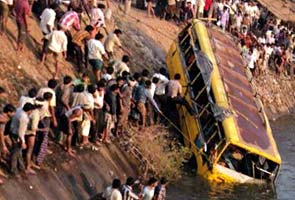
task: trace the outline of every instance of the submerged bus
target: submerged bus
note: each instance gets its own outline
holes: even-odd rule
[[[181,83],[185,92],[185,98],[198,113],[194,116],[189,115],[184,107],[180,107],[178,110],[180,125],[182,132],[184,133],[186,146],[190,147],[194,154],[196,159],[198,173],[209,180],[225,182],[253,183],[266,182],[274,182],[276,179],[280,170],[281,160],[269,123],[262,104],[252,82],[251,72],[246,68],[236,44],[229,34],[223,32],[216,27],[208,29],[202,21],[195,20],[188,25],[179,33],[178,37],[171,46],[166,58],[169,75],[173,77],[177,72],[182,76]]]

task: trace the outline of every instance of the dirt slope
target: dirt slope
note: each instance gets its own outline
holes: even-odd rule
[[[129,162],[129,158],[123,155],[120,149],[113,145],[109,147],[104,147],[98,152],[81,152],[76,160],[69,159],[61,154],[50,156],[45,170],[38,174],[38,176],[26,178],[22,180],[12,179],[6,181],[5,185],[0,187],[0,199],[86,199],[102,189],[115,176],[119,176],[123,178],[124,174],[132,175],[135,173],[133,165]],[[130,14],[126,16],[118,8],[117,4],[112,3],[114,22],[109,24],[110,30],[117,26],[123,30],[124,34],[123,39],[123,43],[132,53],[131,63],[130,66],[132,71],[140,71],[144,68],[156,70],[165,65],[165,55],[168,50],[171,43],[176,36],[180,29],[172,23],[151,18],[147,18],[146,13],[135,9],[131,10]],[[17,54],[15,50],[16,26],[12,18],[9,19],[8,37],[0,36],[0,85],[6,88],[9,94],[5,100],[11,102],[16,102],[19,95],[25,93],[27,89],[33,86],[43,86],[47,80],[52,77],[53,67],[53,63],[51,58],[45,65],[40,65],[39,58],[39,54],[41,47],[41,33],[38,26],[38,19],[31,17],[30,40],[27,42],[25,52]],[[287,109],[295,105],[295,100],[287,104],[284,97],[291,96],[295,99],[292,85],[286,89],[285,85],[290,83],[278,82],[272,85],[280,85],[272,90],[266,90],[267,86],[273,79],[264,79],[260,80],[257,81],[258,90],[262,95],[265,90],[272,98],[276,94],[280,94],[280,100],[283,105],[287,105]],[[64,61],[61,68],[61,75],[67,74],[74,75],[73,66],[71,63]],[[265,101],[266,106],[273,105],[277,110],[277,104]],[[60,147],[56,147],[55,153],[63,152]],[[124,52],[118,52],[117,57],[119,58]],[[283,88],[286,93],[280,93]]]
[[[54,68],[53,61],[50,56],[48,60],[45,65],[41,65],[39,60],[42,42],[41,43],[42,35],[38,26],[38,21],[35,17],[31,17],[30,22],[30,30],[29,39],[26,43],[26,46],[23,52],[15,52],[16,44],[17,30],[14,18],[9,18],[8,25],[8,32],[7,36],[0,36],[0,85],[6,88],[8,92],[9,96],[9,101],[13,100],[15,102],[18,96],[26,90],[32,86],[40,86],[44,84],[52,75]],[[61,66],[61,74],[68,74],[73,75],[72,65],[68,62],[64,61]]]
[[[51,200],[65,199],[78,200],[88,199],[100,192],[110,183],[112,179],[118,177],[122,180],[125,180],[127,176],[131,176],[136,177],[135,163],[131,161],[131,160],[126,153],[122,152],[120,148],[113,144],[106,147],[101,147],[98,151],[92,152],[91,150],[85,151],[79,151],[77,159],[70,159],[59,146],[51,147],[55,152],[47,158],[44,168],[35,176],[22,176],[22,178],[12,178],[5,182],[5,184],[0,187],[0,199],[29,200],[35,199],[42,200],[42,199]]]
[[[83,151],[79,151],[77,159],[71,159],[65,155],[61,147],[51,144],[49,148],[55,152],[47,158],[45,164],[45,169],[40,171],[37,176],[22,177],[22,179],[12,178],[6,179],[4,185],[0,186],[0,199],[23,199],[50,199],[54,200],[59,199],[87,199],[103,189],[115,177],[119,177],[123,180],[129,175],[136,176],[136,168],[134,163],[126,153],[115,145],[100,148],[99,152]],[[39,59],[41,48],[41,41],[42,35],[38,26],[38,21],[34,16],[30,20],[30,38],[26,45],[24,52],[18,54],[15,50],[16,44],[16,25],[13,18],[9,18],[8,29],[8,36],[0,36],[0,85],[6,88],[8,96],[3,101],[8,102],[16,103],[20,95],[26,93],[29,88],[33,86],[38,87],[45,85],[46,81],[52,77],[53,67],[53,61],[51,57],[44,65],[41,65]],[[165,61],[165,53],[172,40],[154,33],[147,27],[137,20],[145,20],[145,14],[138,11],[132,11],[131,16],[123,17],[122,13],[116,10],[119,7],[114,7],[114,21],[109,23],[109,31],[115,28],[114,22],[125,32],[123,40],[123,44],[132,52],[132,57],[130,66],[132,71],[136,70],[140,71],[144,68],[147,68],[156,70],[164,65]],[[61,67],[61,76],[66,74],[75,75],[73,64],[63,60]],[[164,25],[168,28],[171,24],[162,21],[157,27]],[[138,15],[139,19],[132,21],[134,15]],[[119,51],[116,56],[120,58],[123,52]],[[147,21],[153,25],[153,18]],[[163,44],[163,48],[159,48],[159,43]]]

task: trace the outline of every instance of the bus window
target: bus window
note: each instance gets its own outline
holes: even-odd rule
[[[196,78],[196,74],[197,76],[200,72],[198,68],[191,68],[188,73],[190,74],[192,82],[191,83],[192,88],[194,95],[194,97],[195,101],[198,94],[199,94],[201,90],[204,90],[205,86],[205,84],[202,78],[202,76],[198,76],[198,78],[197,79],[193,79]],[[208,99],[207,100],[208,102]]]
[[[182,42],[185,38],[186,37],[190,34],[189,33],[188,31],[191,26],[191,24],[189,24],[179,33],[178,37],[179,43],[183,43]]]
[[[191,42],[190,44],[191,38],[189,34],[187,34],[187,36],[183,39],[184,40],[180,42],[179,45],[182,52],[186,52],[189,47],[191,47]]]
[[[196,103],[198,107],[199,112],[200,110],[209,103],[208,101],[208,97],[206,88],[205,86],[199,91],[197,91],[195,92],[194,90],[195,97],[194,100]],[[193,89],[195,89],[194,87]],[[199,93],[195,93],[197,92]]]
[[[275,178],[277,174],[279,166],[275,163],[261,156],[257,155],[237,146],[230,144],[223,153],[218,162],[218,164],[241,173],[248,176],[258,179],[264,179],[271,180]]]
[[[187,53],[186,55],[185,53],[185,60],[186,66],[188,69],[192,67],[191,66],[195,64],[196,62],[196,60],[193,50],[192,46]]]
[[[189,66],[194,59],[195,61],[195,57],[194,53],[193,48],[194,47],[190,46],[184,51],[183,52],[184,57],[186,64],[186,66]]]
[[[200,68],[197,68],[195,61],[188,70],[188,72],[190,80],[190,83],[194,88],[195,84],[196,83],[197,83],[201,75],[201,73],[199,69]]]

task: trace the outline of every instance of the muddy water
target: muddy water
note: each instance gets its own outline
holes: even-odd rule
[[[273,133],[275,138],[283,161],[281,170],[275,186],[256,186],[247,185],[239,186],[235,185],[215,184],[216,185],[209,184],[204,180],[196,176],[184,176],[178,185],[170,186],[168,194],[168,200],[184,200],[207,199],[283,199],[281,200],[295,199],[295,128],[295,116],[287,116],[277,120],[277,121],[271,123],[272,125]]]

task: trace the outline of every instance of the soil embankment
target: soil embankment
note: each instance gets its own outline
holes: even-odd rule
[[[20,179],[10,179],[6,180],[4,185],[0,187],[0,199],[87,199],[98,192],[115,177],[119,177],[123,180],[125,176],[136,174],[135,166],[121,149],[115,145],[100,147],[98,151],[94,152],[88,151],[79,151],[76,159],[71,159],[66,156],[61,148],[52,144],[53,148],[54,154],[50,155],[46,161],[45,168],[39,172],[37,176],[31,176]],[[20,95],[25,93],[32,86],[42,86],[51,77],[54,69],[53,62],[51,58],[42,66],[39,61],[39,53],[41,49],[41,41],[42,35],[39,29],[38,21],[34,16],[30,20],[30,38],[26,45],[25,53],[18,53],[15,51],[16,29],[16,25],[13,19],[9,19],[9,25],[8,36],[0,36],[0,85],[6,88],[8,94],[5,101],[15,103]],[[123,44],[131,51],[132,55],[130,67],[133,72],[140,71],[145,68],[156,70],[165,65],[165,55],[168,50],[171,43],[181,29],[173,24],[168,22],[146,17],[146,13],[133,9],[129,15],[124,15],[118,8],[117,4],[112,4],[115,25],[124,31]],[[295,105],[295,101],[293,89],[295,81],[277,80],[272,77],[266,78],[262,76],[256,79],[257,90],[260,95],[270,115],[275,115],[286,111],[290,111]],[[74,76],[75,74],[73,64],[64,60],[61,65],[61,75],[68,74]],[[111,31],[115,26],[112,22],[109,27]],[[124,53],[118,52],[118,56]]]
[[[87,199],[103,191],[104,187],[111,183],[112,178],[118,177],[122,180],[125,180],[127,176],[135,176],[137,173],[135,164],[129,156],[120,150],[122,149],[114,144],[111,145],[100,147],[98,151],[82,150],[84,151],[78,152],[77,158],[71,159],[58,147],[53,148],[54,154],[48,156],[48,158],[42,170],[38,171],[38,175],[24,176],[20,178],[13,178],[6,180],[5,184],[0,187],[0,199],[28,200],[37,199],[55,200],[60,199],[76,199],[78,200]]]
[[[79,155],[75,159],[67,157],[61,147],[53,143],[48,146],[54,152],[46,158],[44,168],[35,176],[23,176],[20,178],[9,178],[5,180],[5,184],[0,187],[0,199],[20,199],[24,200],[28,199],[50,199],[54,200],[59,199],[88,199],[92,196],[102,191],[105,186],[111,182],[113,178],[120,177],[122,181],[128,176],[137,176],[137,163],[124,151],[116,143],[111,145],[100,147],[98,151],[84,150],[77,149]],[[37,18],[33,16],[30,19],[30,34],[24,52],[21,53],[15,52],[17,32],[16,25],[13,18],[9,18],[8,25],[8,36],[0,36],[0,85],[7,90],[7,95],[3,103],[9,102],[16,104],[20,95],[25,94],[30,87],[40,87],[46,84],[47,79],[51,78],[54,70],[53,58],[49,57],[45,64],[40,64],[40,56],[42,41],[42,35],[39,28]],[[133,72],[147,68],[153,71],[165,66],[165,53],[169,47],[173,37],[178,31],[177,27],[166,22],[155,19],[146,19],[145,13],[133,9],[127,17],[120,11],[116,5],[112,5],[114,19],[108,26],[110,31],[117,27],[123,30],[124,34],[122,41],[125,47],[132,53],[132,57],[130,67]],[[76,77],[73,63],[64,60],[61,64],[60,78],[66,74]],[[162,27],[166,27],[163,32],[155,32],[155,30],[162,30]],[[119,51],[117,55],[118,58],[124,53]],[[172,38],[167,38],[170,33]]]

